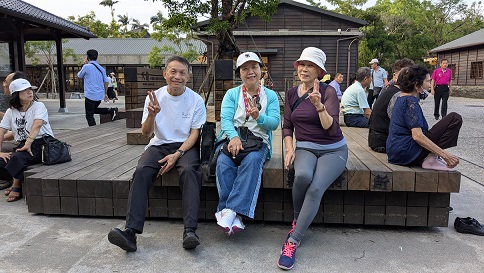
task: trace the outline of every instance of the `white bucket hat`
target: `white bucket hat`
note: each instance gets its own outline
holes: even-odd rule
[[[299,64],[299,61],[308,61],[312,62],[322,69],[324,71],[320,73],[319,77],[323,77],[326,73],[325,65],[326,59],[326,55],[321,49],[314,47],[306,47],[302,52],[299,59],[293,63],[294,69],[295,67],[296,71]]]
[[[249,61],[254,61],[259,63],[260,64],[261,62],[259,58],[256,53],[250,52],[244,52],[238,56],[236,63],[236,69],[238,69],[245,63]]]
[[[378,59],[375,58],[373,59],[369,62],[370,65],[374,63],[380,64],[379,63]]]
[[[32,87],[29,81],[25,79],[17,79],[13,81],[12,81],[10,85],[9,86],[10,93],[13,94],[16,92],[19,92]]]

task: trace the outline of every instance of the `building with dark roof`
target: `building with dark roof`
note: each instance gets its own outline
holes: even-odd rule
[[[9,73],[16,70],[26,71],[25,52],[25,41],[55,41],[56,45],[57,63],[57,67],[63,67],[62,52],[62,44],[61,40],[64,38],[81,38],[88,39],[97,37],[88,30],[69,21],[20,0],[0,0],[0,78],[4,78]],[[60,111],[66,111],[65,106],[65,95],[64,85],[60,84],[59,88],[60,100]],[[58,73],[58,78],[61,83],[65,81],[64,73]]]
[[[438,63],[443,59],[448,59],[449,67],[453,72],[453,80],[451,84],[461,86],[484,86],[484,29],[481,29],[472,33],[435,48],[430,51],[430,53],[436,54],[438,59]]]
[[[241,52],[252,51],[260,54],[277,91],[285,91],[294,84],[294,74],[293,62],[298,59],[303,49],[310,46],[318,47],[326,53],[327,59],[325,67],[328,73],[333,74],[337,72],[342,73],[347,80],[358,69],[358,49],[359,39],[365,34],[358,28],[367,25],[366,21],[290,0],[280,0],[276,13],[272,15],[270,21],[265,21],[255,16],[249,16],[233,32],[237,45]],[[201,30],[197,35],[207,41],[208,57],[211,58],[217,50],[217,41],[214,36],[203,30],[208,21],[200,22]],[[341,86],[346,89],[346,80]]]

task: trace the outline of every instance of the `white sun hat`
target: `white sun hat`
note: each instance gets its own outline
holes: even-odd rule
[[[250,52],[244,52],[238,56],[236,63],[236,69],[238,69],[245,63],[249,61],[254,61],[259,63],[260,64],[261,62],[259,58],[256,53]]]
[[[299,61],[308,61],[312,62],[322,69],[324,71],[320,73],[319,77],[323,77],[326,73],[325,65],[326,59],[326,55],[321,49],[314,47],[306,47],[302,52],[299,59],[293,63],[294,69],[295,67],[296,71],[299,64]]]
[[[32,87],[29,81],[25,79],[17,79],[13,81],[12,81],[10,85],[9,86],[10,93],[13,94],[16,92],[19,92]]]

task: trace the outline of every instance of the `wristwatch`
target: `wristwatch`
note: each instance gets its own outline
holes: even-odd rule
[[[182,157],[185,153],[186,152],[180,149],[179,149],[176,151],[180,153],[180,157]]]

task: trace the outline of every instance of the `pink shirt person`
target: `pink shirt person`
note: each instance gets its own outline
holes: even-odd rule
[[[437,85],[448,85],[450,82],[452,78],[452,73],[451,69],[447,68],[444,73],[443,68],[438,68],[433,71],[431,78],[434,80],[436,86]]]

